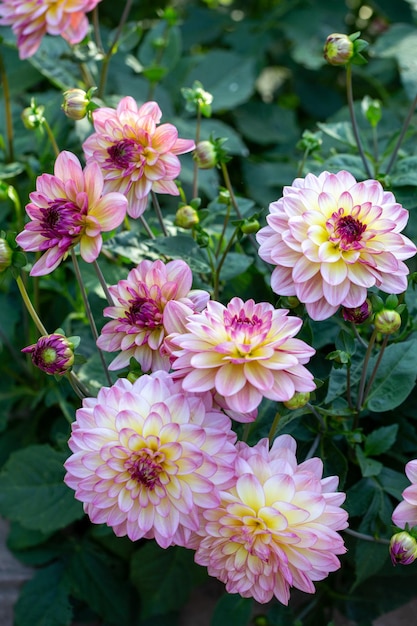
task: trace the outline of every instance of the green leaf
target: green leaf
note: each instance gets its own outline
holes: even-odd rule
[[[174,259],[181,259],[185,261],[194,272],[210,272],[210,268],[205,255],[192,238],[192,236],[180,235],[169,237],[158,237],[154,240],[146,242],[149,248],[156,250],[160,255],[164,255]]]
[[[10,457],[0,474],[0,513],[5,517],[17,522],[29,529],[40,530],[46,534],[64,527],[83,516],[82,506],[74,497],[73,491],[63,483],[64,471],[63,465],[68,454],[56,451],[48,445],[34,445],[14,452]]]
[[[357,516],[363,516],[369,508],[369,507],[374,495],[375,488],[371,481],[367,478],[363,478],[350,488],[347,492],[346,507],[350,516],[354,517]]]
[[[383,412],[392,410],[399,406],[408,396],[414,387],[417,374],[417,340],[413,339],[406,342],[391,345],[386,348],[374,382],[366,403],[369,410],[376,412]],[[371,372],[376,362],[377,356],[370,360],[369,371]]]
[[[417,185],[417,156],[410,156],[402,159],[397,162],[394,170],[391,175],[391,183],[394,187],[397,186],[406,186],[410,185],[415,186]]]
[[[69,626],[72,622],[72,610],[69,599],[70,590],[68,582],[65,577],[62,563],[56,562],[38,571],[33,578],[23,585],[19,598],[15,606],[15,626]]]
[[[220,275],[220,279],[226,282],[239,275],[245,272],[253,262],[252,257],[243,254],[232,252],[228,252],[225,262],[221,269]]]
[[[365,456],[377,456],[390,449],[394,443],[396,439],[398,431],[398,424],[392,424],[392,425],[380,428],[373,431],[370,435],[366,437],[364,450]]]
[[[397,499],[397,500],[401,500],[404,489],[409,485],[409,481],[403,472],[398,472],[387,467],[384,467],[379,475],[378,479],[384,490],[386,492]]]
[[[237,106],[248,100],[254,91],[255,87],[256,74],[255,59],[244,57],[232,52],[218,49],[209,51],[195,67],[188,78],[190,85],[196,80],[202,81],[205,90],[213,94],[212,111],[216,112],[222,110],[232,110]]]
[[[382,463],[373,459],[366,457],[364,453],[360,447],[356,445],[356,455],[363,477],[375,476],[379,475],[383,467]]]
[[[385,58],[395,58],[404,88],[411,101],[414,98],[417,90],[417,32],[414,25],[397,23],[398,24],[391,24],[389,29],[379,37],[372,49],[373,55]]]
[[[215,607],[211,621],[211,626],[247,626],[250,622],[252,611],[252,599],[248,598],[243,598],[239,595],[235,594],[225,594],[220,599]]]
[[[205,570],[194,563],[192,552],[176,546],[164,550],[154,542],[148,542],[139,549],[133,556],[131,563],[131,580],[140,593],[143,618],[180,609],[188,599],[191,589],[205,578]]]
[[[82,600],[95,612],[102,617],[105,623],[115,624],[133,624],[132,611],[132,589],[127,580],[127,573],[119,560],[109,555],[99,546],[87,538],[77,545],[68,568],[68,576],[71,583],[72,594],[77,598]]]
[[[356,588],[360,583],[374,575],[383,567],[387,559],[389,553],[388,546],[374,542],[358,540],[355,551],[355,570],[356,578],[352,590]]]

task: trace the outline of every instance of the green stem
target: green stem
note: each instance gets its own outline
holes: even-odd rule
[[[377,334],[376,330],[374,330],[369,341],[365,355],[361,376],[358,393],[357,408],[357,417],[361,410],[363,405],[365,384],[366,380],[368,364],[371,357],[372,352],[375,342]]]
[[[16,277],[17,285],[19,289],[21,295],[26,308],[30,315],[36,327],[41,335],[49,335],[46,329],[42,323],[36,311],[31,302],[27,292],[26,288],[20,275]]]
[[[269,444],[271,445],[273,441],[275,433],[277,429],[279,421],[280,421],[281,415],[278,411],[274,417],[272,424],[270,428],[268,436]]]
[[[47,120],[45,118],[43,121],[43,126],[45,129],[54,151],[56,157],[59,155],[60,151],[51,128]]]
[[[231,208],[231,204],[229,202],[227,205],[226,215],[223,224],[222,229],[216,249],[215,254],[216,260],[220,254],[221,248],[225,235],[227,227],[230,217]]]
[[[397,157],[398,153],[406,132],[411,122],[414,111],[417,105],[417,93],[410,107],[406,118],[404,122],[399,136],[395,147],[391,155],[390,160],[387,166],[386,170],[386,174],[390,174],[389,173]]]
[[[0,74],[1,80],[3,87],[3,92],[5,107],[5,111],[6,133],[8,149],[8,161],[13,163],[14,159],[13,134],[13,128],[10,93],[8,80],[7,75],[1,54],[0,57]]]
[[[227,190],[229,191],[231,201],[239,220],[243,219],[242,213],[240,211],[231,183],[230,178],[226,164],[222,162],[221,165],[222,172]],[[248,237],[250,241],[256,252],[258,252],[258,245],[256,240],[252,233]]]
[[[352,85],[352,67],[349,63],[346,68],[346,80],[347,98],[353,131],[355,138],[358,150],[364,165],[365,170],[369,178],[372,178],[372,174],[366,157],[363,149],[361,140],[359,134],[358,127],[354,110],[353,96]]]
[[[161,227],[163,233],[166,238],[169,234],[166,228],[163,217],[159,202],[156,195],[154,191],[151,191],[151,195],[154,208]]]
[[[219,296],[220,275],[222,267],[224,263],[228,253],[233,245],[238,229],[236,228],[225,249],[224,250],[221,258],[217,265],[214,278],[214,293],[213,297],[217,300]]]
[[[103,59],[102,68],[97,96],[99,98],[103,97],[107,81],[108,71],[110,61],[113,55],[122,31],[124,25],[128,17],[132,4],[132,0],[126,0],[125,6],[117,29],[113,40],[109,48],[107,53]]]
[[[386,545],[390,545],[390,540],[382,538],[376,537],[359,532],[353,530],[349,528],[343,530],[343,532],[344,532],[358,539],[364,540],[366,541],[378,543]]]
[[[89,302],[82,278],[77,258],[73,248],[71,250],[71,256],[76,276],[80,289],[84,304],[85,309],[95,343],[98,338],[98,333]],[[102,352],[97,346],[98,353],[100,358],[107,381],[111,387],[112,381]]]
[[[114,306],[114,302],[112,297],[109,291],[108,287],[101,270],[97,261],[98,260],[94,260],[93,265],[102,288],[106,298],[109,305],[110,306]]]
[[[146,220],[143,216],[140,216],[139,219],[143,226],[146,232],[150,239],[154,239],[156,238],[154,234],[148,224]]]
[[[389,335],[385,335],[375,364],[364,393],[364,398],[363,402],[365,402],[374,381],[385,350],[389,340]]]

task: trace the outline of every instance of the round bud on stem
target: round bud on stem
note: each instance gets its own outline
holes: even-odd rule
[[[324,59],[330,64],[336,66],[342,66],[347,64],[353,56],[354,52],[354,45],[351,39],[346,34],[334,33],[327,37],[324,49]]]
[[[375,329],[382,334],[387,335],[395,333],[399,329],[401,325],[401,316],[397,311],[389,309],[384,309],[376,314],[374,320]]]
[[[64,98],[62,108],[67,117],[73,120],[81,120],[87,115],[88,107],[90,101],[85,91],[78,88],[73,88],[64,92],[63,96]]]
[[[309,402],[310,396],[310,392],[296,392],[290,400],[282,402],[286,408],[293,410],[301,408],[305,406]]]
[[[342,315],[345,321],[350,322],[356,325],[364,323],[371,316],[372,312],[372,305],[370,300],[366,299],[364,303],[357,307],[352,308],[342,307]]]
[[[394,534],[391,539],[389,549],[391,558],[393,565],[401,564],[402,565],[408,565],[415,561],[417,557],[417,543],[414,537],[406,531],[401,531],[401,532]]]
[[[0,238],[0,273],[6,270],[11,265],[12,261],[12,251],[8,243],[5,238]]]
[[[48,335],[41,336],[36,343],[22,349],[22,352],[30,354],[34,365],[46,373],[52,375],[64,375],[70,368],[73,364],[74,360],[74,344],[62,334],[53,333]]]
[[[208,140],[204,140],[197,143],[196,148],[193,154],[194,159],[200,169],[209,169],[213,168],[217,165],[218,161],[218,157],[216,147],[212,141]]]
[[[176,213],[175,220],[175,224],[180,227],[186,229],[191,229],[199,223],[199,217],[197,212],[192,206],[188,205],[184,205],[179,208]]]

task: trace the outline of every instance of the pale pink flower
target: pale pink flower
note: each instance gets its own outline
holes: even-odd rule
[[[191,290],[193,277],[190,267],[182,260],[174,260],[165,264],[160,260],[155,261],[143,260],[138,266],[130,271],[126,279],[109,288],[115,304],[104,309],[104,315],[113,319],[104,326],[96,343],[102,350],[110,352],[121,351],[108,368],[115,370],[127,367],[132,356],[139,364],[144,372],[170,369],[170,357],[163,344],[166,336],[165,319],[167,304],[175,301],[177,306],[176,311],[185,316],[204,308],[209,298],[209,294],[202,290]]]
[[[403,492],[402,495],[403,500],[397,505],[392,515],[392,520],[395,525],[402,529],[406,528],[406,524],[410,528],[417,526],[417,460],[412,460],[406,464],[405,471],[407,477],[411,483]]]
[[[34,55],[38,49],[45,34],[60,35],[71,44],[76,44],[81,42],[87,34],[89,26],[86,13],[94,9],[101,0],[1,0],[0,7],[0,25],[10,25],[17,38],[17,44],[20,58],[25,59]]]
[[[223,398],[229,409],[238,413],[250,412],[257,408],[263,397],[279,401],[289,400],[296,391],[310,391],[315,389],[312,374],[303,366],[316,351],[294,336],[300,329],[302,322],[298,317],[287,316],[288,311],[283,309],[277,310],[269,303],[255,303],[252,299],[245,302],[235,296],[227,306],[215,301],[209,301],[205,310],[188,317],[185,333],[172,335],[168,339],[171,345],[179,347],[172,352],[173,360],[172,365],[176,376],[181,377],[184,390],[199,392],[214,390]]]
[[[35,276],[51,273],[69,253],[70,249],[79,244],[81,257],[87,262],[93,262],[99,255],[102,245],[102,232],[108,232],[118,227],[126,216],[127,200],[121,193],[111,193],[103,194],[103,178],[97,164],[92,163],[83,170],[77,157],[72,153],[65,151],[59,154],[56,160],[53,174],[43,174],[36,179],[36,191],[29,195],[31,201],[26,207],[26,211],[31,220],[16,238],[17,243],[26,251],[45,252],[34,265],[30,273]]]
[[[277,437],[270,451],[268,439],[262,439],[252,448],[241,442],[237,444],[236,485],[221,492],[222,501],[218,508],[202,512],[206,521],[199,532],[200,538],[195,557],[197,563],[208,568],[208,573],[224,582],[229,593],[237,593],[244,597],[253,597],[257,602],[266,603],[275,597],[284,604],[288,604],[291,586],[311,594],[315,592],[314,581],[319,581],[340,567],[338,556],[346,551],[338,531],[347,527],[347,513],[339,506],[344,502],[345,494],[337,491],[338,477],[322,478],[323,465],[321,459],[313,458],[297,465],[295,440],[288,434]]]
[[[275,266],[271,279],[272,290],[282,296],[296,296],[306,307],[308,313],[313,320],[323,320],[334,314],[341,305],[348,308],[360,307],[366,300],[368,289],[374,286],[388,293],[400,293],[406,290],[408,269],[403,261],[416,253],[416,247],[408,238],[401,234],[408,220],[408,211],[397,203],[392,193],[385,191],[380,183],[374,180],[359,182],[349,172],[341,171],[335,174],[324,172],[317,176],[309,173],[304,179],[296,178],[292,185],[284,188],[282,198],[270,204],[267,225],[257,233],[257,239],[260,244],[259,254],[263,260]]]
[[[236,456],[235,437],[228,417],[212,408],[207,397],[203,399],[184,392],[167,372],[157,372],[151,375],[143,375],[132,384],[126,379],[120,379],[110,388],[102,387],[96,398],[85,398],[82,408],[77,410],[69,443],[72,454],[66,462],[65,483],[75,491],[75,497],[84,503],[84,509],[93,523],[104,523],[113,528],[117,537],[126,535],[133,541],[143,538],[154,538],[163,549],[172,544],[183,545],[190,535],[199,529],[202,510],[218,506],[220,500],[219,489],[229,485],[234,476],[234,464]]]
[[[104,107],[95,110],[92,115],[95,131],[82,145],[88,162],[96,161],[102,169],[107,190],[119,191],[125,194],[129,201],[128,215],[137,219],[147,208],[148,196],[151,191],[173,195],[180,195],[174,180],[180,174],[181,166],[177,155],[194,150],[195,144],[193,140],[179,139],[177,129],[171,124],[163,124],[158,127],[162,114],[157,102],[148,102],[139,107],[132,97],[126,96],[119,103],[116,109]]]

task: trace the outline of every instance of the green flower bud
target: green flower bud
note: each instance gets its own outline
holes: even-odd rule
[[[384,309],[377,313],[374,320],[375,329],[382,334],[387,335],[394,333],[400,328],[401,324],[401,316],[397,311],[389,309]]]
[[[184,205],[177,210],[174,223],[178,226],[185,229],[191,229],[199,223],[199,218],[198,213],[192,206],[188,205]]]
[[[310,392],[296,392],[290,400],[282,402],[286,408],[293,410],[301,408],[305,406],[309,402],[310,396]]]
[[[87,114],[90,101],[85,91],[77,88],[67,90],[63,94],[64,101],[63,99],[62,109],[67,117],[73,120],[82,120]]]
[[[12,261],[12,250],[9,245],[6,239],[0,237],[0,273],[6,270],[11,265]]]
[[[36,105],[33,98],[31,101],[31,106],[24,109],[21,115],[22,120],[25,127],[30,130],[33,130],[42,126],[45,120],[44,115],[44,106],[40,105]]]
[[[417,543],[414,537],[406,531],[402,531],[393,535],[390,542],[390,554],[393,565],[401,564],[402,565],[408,565],[415,561],[417,557]]]
[[[334,33],[327,37],[324,49],[324,59],[330,64],[336,66],[342,66],[347,64],[353,56],[354,52],[354,45],[351,39],[346,34]]]
[[[259,221],[256,219],[248,219],[241,225],[241,229],[242,233],[246,234],[250,234],[255,233],[259,230],[260,226]]]
[[[200,169],[210,169],[216,166],[218,162],[218,157],[216,147],[212,141],[208,140],[204,140],[199,142],[196,146],[193,157],[197,164]]]

